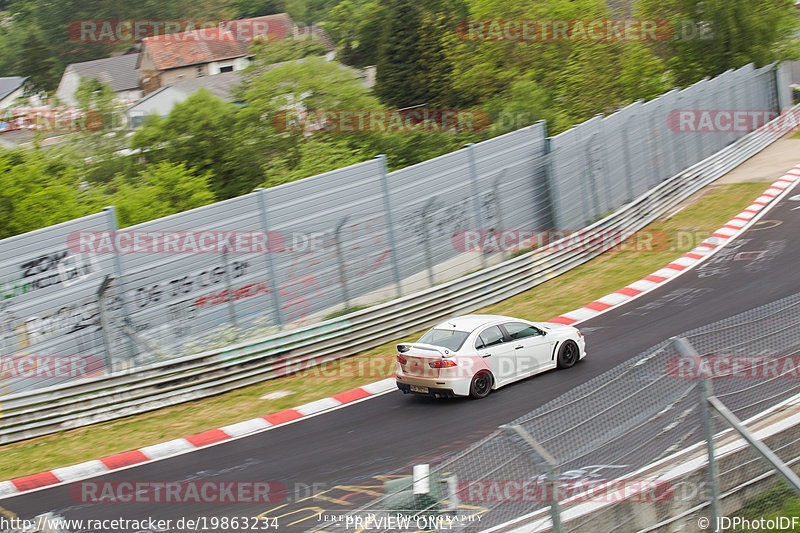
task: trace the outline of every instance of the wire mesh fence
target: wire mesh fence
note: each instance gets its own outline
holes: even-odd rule
[[[529,533],[537,531],[703,531],[703,519],[733,528],[725,519],[779,515],[784,508],[796,509],[800,500],[794,499],[775,470],[708,402],[720,402],[783,462],[798,472],[800,466],[800,349],[800,293],[681,335],[697,353],[688,355],[671,338],[498,429],[488,437],[431,470],[431,483],[450,483],[439,491],[438,498],[409,503],[387,487],[386,495],[332,523],[316,529],[328,532],[351,529],[357,519],[378,531],[398,531],[397,519],[390,527],[379,527],[393,516],[412,516],[412,521],[404,531],[419,529],[416,517],[434,515],[458,530]],[[715,474],[709,473],[708,435],[712,438]]]
[[[597,219],[755,129],[756,124],[737,130],[677,132],[670,114],[684,110],[768,110],[774,114],[788,106],[779,66],[771,65],[756,69],[750,65],[644,103],[635,103],[605,118],[597,117],[550,139],[542,122],[391,173],[383,157],[120,230],[113,210],[0,241],[0,358],[13,362],[0,377],[5,392],[27,391],[179,357],[292,329],[437,285],[504,260],[520,248],[546,244]],[[33,378],[18,371],[39,360],[40,371],[53,361],[77,356],[91,373],[38,372]],[[98,295],[108,275],[112,279],[101,303]]]

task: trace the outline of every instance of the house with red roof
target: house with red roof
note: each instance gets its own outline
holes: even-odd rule
[[[277,40],[318,33],[323,42],[328,44],[327,37],[317,28],[298,28],[286,13],[272,15],[224,22],[215,27],[199,28],[177,33],[150,36],[142,39],[138,66],[142,90],[147,94],[169,84],[201,77],[242,70],[252,62],[251,44],[257,40]]]
[[[243,70],[251,63],[252,55],[249,51],[251,44],[258,39],[278,40],[294,34],[295,25],[287,13],[283,13],[248,19],[242,19],[221,24],[215,27],[204,27],[177,33],[155,35],[142,39],[138,67],[140,74],[141,86],[145,94],[152,92],[165,85],[180,81],[227,72]]]

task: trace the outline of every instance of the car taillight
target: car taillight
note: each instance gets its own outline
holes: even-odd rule
[[[433,368],[438,368],[453,367],[458,366],[456,362],[452,360],[440,360],[436,361],[429,362],[429,366]]]
[[[400,355],[397,356],[397,360],[401,365],[405,365],[407,363],[407,359],[403,357]]]

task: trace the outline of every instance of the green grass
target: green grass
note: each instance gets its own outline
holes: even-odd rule
[[[748,501],[745,506],[731,515],[750,520],[758,520],[762,517],[767,520],[773,520],[783,517],[800,517],[800,499],[788,486],[785,482],[781,482]],[[788,529],[760,529],[759,531],[767,533],[773,533],[789,531],[800,531],[800,527],[790,528]],[[750,529],[736,528],[735,531],[746,532],[752,531]]]
[[[310,369],[299,374],[269,381],[215,397],[191,402],[134,417],[107,422],[0,447],[0,480],[18,477],[138,448],[268,414],[325,397],[391,376],[394,369],[394,343],[417,340],[422,331],[319,368]],[[766,183],[750,182],[709,187],[700,198],[668,220],[651,224],[641,235],[640,241],[651,245],[611,251],[567,273],[527,291],[480,311],[518,316],[534,320],[546,320],[581,306],[651,273],[690,249],[750,204],[766,187]],[[294,391],[289,395],[273,400],[259,399],[266,394],[277,391]],[[686,232],[694,237],[677,243],[677,232]]]

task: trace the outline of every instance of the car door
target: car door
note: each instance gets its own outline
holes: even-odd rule
[[[510,339],[509,344],[513,347],[517,375],[522,377],[553,366],[550,351],[551,344],[544,331],[526,323],[520,322],[508,322],[501,325]]]
[[[505,340],[507,340],[504,332],[499,326],[495,325],[485,329],[480,333],[476,342],[476,348],[478,355],[486,359],[497,381],[497,385],[501,385],[509,381],[514,379],[517,374],[516,365],[516,360],[513,346]]]

